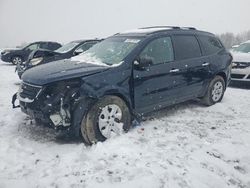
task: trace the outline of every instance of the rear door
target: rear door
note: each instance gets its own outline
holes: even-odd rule
[[[191,98],[197,96],[201,93],[203,85],[208,76],[209,72],[208,68],[209,66],[209,60],[207,57],[203,57],[199,43],[196,37],[196,36],[190,34],[188,35],[180,34],[182,35],[173,35],[173,43],[175,52],[176,64],[185,69],[186,69],[185,74],[184,73],[183,77],[185,80],[186,86],[183,86],[183,82],[182,80],[178,80],[176,84],[180,92],[177,95],[178,100],[183,100]]]
[[[135,107],[138,112],[146,112],[156,110],[175,102],[176,96],[179,91],[176,86],[177,80],[179,84],[186,85],[184,78],[183,80],[184,70],[179,65],[174,62],[174,55],[173,50],[172,41],[170,36],[165,36],[153,40],[148,43],[139,55],[137,59],[142,59],[145,57],[152,59],[152,65],[149,66],[142,70],[137,68],[134,66],[133,76],[134,78],[134,101]]]

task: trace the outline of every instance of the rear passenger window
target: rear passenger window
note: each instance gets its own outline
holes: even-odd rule
[[[177,35],[173,36],[173,41],[175,53],[176,60],[181,60],[186,59],[199,57],[201,56],[201,52],[199,44],[195,36],[186,35],[188,36],[182,35]]]
[[[219,41],[219,40],[213,37],[207,36],[198,36],[199,39],[201,43],[202,49],[204,55],[208,55],[213,54],[221,50],[223,47]]]
[[[174,58],[172,45],[171,38],[169,37],[162,37],[164,38],[159,38],[152,41],[147,45],[141,53],[140,56],[140,58],[148,58],[152,59],[154,65],[155,64],[159,64],[168,62],[173,61]]]

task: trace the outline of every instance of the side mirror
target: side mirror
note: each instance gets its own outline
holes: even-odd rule
[[[149,57],[141,57],[134,61],[134,65],[136,69],[140,70],[144,70],[148,67],[153,64],[153,59]]]
[[[83,49],[79,48],[80,49],[76,49],[73,54],[74,56],[75,54],[75,56],[80,54],[83,53]]]

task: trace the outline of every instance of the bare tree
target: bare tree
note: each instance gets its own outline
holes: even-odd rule
[[[218,36],[221,40],[225,46],[226,48],[230,48],[234,45],[237,45],[248,40],[250,40],[250,30],[248,31],[247,31],[237,34],[235,34],[228,32],[218,35]]]

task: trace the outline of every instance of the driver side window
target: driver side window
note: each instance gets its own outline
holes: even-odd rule
[[[153,65],[156,64],[158,64],[170,62],[174,60],[174,56],[172,44],[171,39],[170,37],[162,37],[164,38],[159,38],[152,41],[147,45],[141,53],[139,57],[141,59],[145,58],[147,59],[151,59],[153,63]]]

